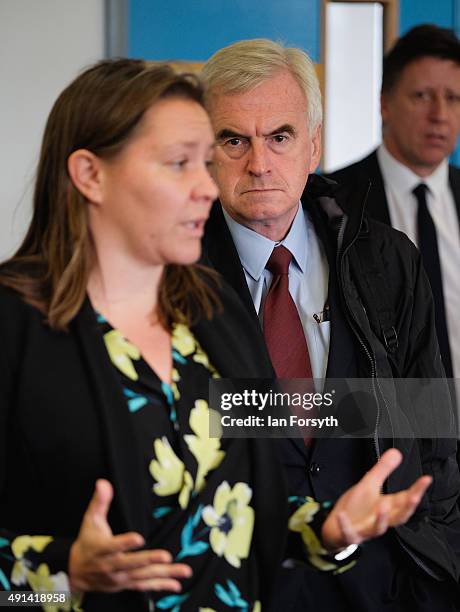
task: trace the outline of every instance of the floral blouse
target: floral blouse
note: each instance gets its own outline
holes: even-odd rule
[[[172,384],[163,383],[144,360],[138,348],[128,341],[101,316],[96,315],[109,357],[119,377],[144,467],[142,477],[146,488],[150,493],[150,505],[145,510],[150,528],[146,544],[148,548],[164,548],[170,551],[175,561],[190,564],[193,572],[191,577],[182,581],[182,593],[152,592],[150,596],[156,610],[220,612],[234,608],[252,612],[261,610],[260,597],[261,591],[255,547],[251,546],[257,510],[251,503],[254,485],[247,445],[235,444],[235,440],[209,436],[209,421],[214,412],[207,403],[209,379],[219,375],[196,339],[185,325],[175,324],[172,331]],[[46,551],[53,548],[53,537],[21,535],[15,537],[5,530],[0,530],[0,588],[7,590],[69,591],[65,570],[52,574],[46,560]],[[325,552],[317,535],[321,522],[317,520],[327,510],[328,504],[320,504],[312,499],[292,496],[287,500],[292,510],[288,526],[291,531],[298,532],[305,547],[305,559],[318,569],[328,571],[344,571],[324,558]],[[84,610],[84,601],[74,599],[63,605],[48,604],[42,607],[47,612],[62,610]]]
[[[147,509],[151,528],[147,543],[149,547],[169,549],[175,561],[188,563],[193,569],[192,578],[182,581],[183,588],[180,594],[152,593],[156,610],[182,610],[219,611],[236,607],[247,610],[259,610],[257,563],[250,550],[256,510],[251,506],[252,488],[249,457],[233,454],[231,441],[209,436],[210,409],[207,402],[209,378],[219,376],[197,341],[186,326],[177,324],[172,331],[172,384],[163,383],[143,359],[138,349],[100,317],[103,336],[111,360],[118,371],[145,468],[144,475],[145,486],[151,491],[151,506]]]

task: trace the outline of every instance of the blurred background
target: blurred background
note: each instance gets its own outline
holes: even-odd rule
[[[378,2],[314,0],[117,0],[0,0],[0,259],[10,255],[21,240],[30,215],[31,193],[41,136],[47,116],[56,97],[63,88],[82,68],[103,57],[125,56],[159,60],[184,60],[198,66],[220,47],[240,39],[266,37],[305,49],[316,63],[324,96],[324,151],[321,168],[326,171],[334,170],[364,155],[380,142],[379,96],[382,54],[398,36],[417,24],[429,22],[454,29],[460,36],[460,0],[382,0]],[[460,152],[458,147],[451,159],[460,166]]]

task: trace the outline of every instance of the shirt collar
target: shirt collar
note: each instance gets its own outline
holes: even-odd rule
[[[223,209],[224,216],[244,269],[254,280],[258,281],[275,246],[282,243],[293,255],[293,259],[303,274],[305,270],[308,256],[308,236],[307,221],[302,207],[300,204],[287,236],[280,242],[275,242],[240,224],[230,217],[227,212]]]
[[[383,142],[377,150],[377,156],[385,184],[390,184],[393,189],[403,195],[411,193],[416,186],[422,182],[426,184],[433,195],[438,199],[448,186],[448,162],[447,158],[442,161],[431,175],[422,178],[413,172],[406,166],[394,158],[388,151]]]

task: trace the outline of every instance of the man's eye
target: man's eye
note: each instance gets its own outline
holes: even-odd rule
[[[272,135],[272,140],[276,143],[281,143],[287,141],[288,137],[286,135],[282,134],[277,134],[273,136]]]
[[[238,159],[245,155],[249,147],[249,143],[248,139],[243,138],[239,137],[231,137],[222,141],[220,145],[222,149],[226,155],[233,159]]]
[[[460,95],[453,92],[449,92],[446,96],[446,101],[452,104],[456,104],[454,105],[460,104]]]
[[[428,91],[418,90],[420,91],[415,91],[413,94],[413,98],[417,101],[423,101],[421,102],[429,101],[430,99],[430,95]]]
[[[230,145],[231,147],[235,147],[240,145],[241,143],[242,145],[242,140],[239,138],[235,138],[237,137],[229,139],[223,143],[225,144],[223,145]]]

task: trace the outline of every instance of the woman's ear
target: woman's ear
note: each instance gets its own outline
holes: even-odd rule
[[[95,204],[100,204],[103,199],[103,176],[101,159],[93,153],[85,149],[78,149],[71,154],[67,161],[67,166],[69,175],[73,184],[88,201]]]

